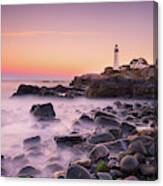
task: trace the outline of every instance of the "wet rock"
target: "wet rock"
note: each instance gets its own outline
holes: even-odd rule
[[[88,123],[89,122],[93,122],[93,119],[91,118],[86,114],[82,114],[80,118],[79,119],[80,121]]]
[[[106,143],[105,144],[106,146],[111,152],[118,153],[122,151],[126,151],[128,147],[129,143],[130,142],[126,139],[119,139],[112,142]]]
[[[128,135],[132,135],[136,133],[137,132],[136,127],[131,124],[126,122],[122,122],[121,126],[122,132],[123,134]]]
[[[140,153],[135,153],[134,156],[138,161],[140,163],[144,163],[146,159],[144,155]]]
[[[144,145],[146,148],[147,149],[154,143],[154,139],[150,136],[145,135],[141,135],[137,137],[132,141],[141,141]]]
[[[122,133],[121,128],[116,127],[118,128],[113,128],[108,131],[115,137],[115,139],[121,138],[122,137]]]
[[[51,163],[53,164],[47,165],[45,169],[50,172],[54,173],[54,172],[63,170],[63,168],[60,164],[56,163]]]
[[[130,181],[134,180],[137,181],[135,180],[140,180],[135,176],[129,176],[127,177],[123,180],[132,180]]]
[[[96,161],[109,155],[110,151],[108,149],[105,145],[99,144],[101,145],[96,145],[91,151],[89,154],[89,158],[93,161]]]
[[[119,170],[115,169],[111,169],[109,172],[112,177],[114,180],[117,179],[122,178],[123,177],[123,173]]]
[[[111,159],[110,159],[107,165],[109,169],[119,168],[120,164],[119,166],[119,161],[117,159],[113,158]]]
[[[124,103],[123,106],[123,108],[128,109],[133,109],[133,105],[128,103]]]
[[[18,88],[16,92],[16,93],[13,94],[13,96],[17,96],[28,95],[38,95],[40,91],[40,88],[37,86],[27,85],[21,84]]]
[[[142,106],[143,105],[139,103],[135,103],[135,107],[137,108],[141,108]]]
[[[71,146],[78,144],[79,144],[85,141],[85,138],[80,135],[76,134],[72,134],[67,136],[62,136],[54,137],[54,139],[58,145],[62,145]]]
[[[132,115],[128,115],[126,118],[126,121],[131,122],[133,122],[135,119],[136,118]]]
[[[120,101],[116,101],[115,103],[114,101],[114,106],[115,104],[118,109],[122,108],[122,104],[123,105]]]
[[[97,174],[97,178],[101,180],[112,180],[112,178],[111,174],[104,172],[98,172]]]
[[[28,163],[28,160],[24,154],[20,154],[22,155],[19,155],[13,158],[13,163],[17,166],[19,166],[24,165]]]
[[[155,156],[157,152],[157,144],[156,143],[152,143],[147,150],[149,155],[151,156]]]
[[[145,176],[155,176],[156,178],[157,171],[156,170],[156,166],[151,165],[141,164],[140,167],[140,173]]]
[[[4,160],[5,158],[5,156],[3,155],[1,155],[1,160]]]
[[[7,176],[8,174],[6,170],[5,169],[1,167],[1,176]]]
[[[96,119],[96,117],[103,117],[104,116],[105,117],[114,118],[115,120],[116,116],[110,113],[99,111],[98,110],[95,114],[94,119]]]
[[[111,112],[113,109],[113,107],[112,106],[108,106],[104,108],[103,107],[103,111]]]
[[[104,116],[97,116],[95,119],[95,123],[99,124],[103,126],[107,126],[109,128],[115,128],[120,126],[120,124],[116,119]]]
[[[125,156],[125,157],[121,159],[120,164],[120,166],[121,170],[127,173],[135,173],[133,172],[137,171],[139,164],[139,163],[135,157],[130,155],[129,155]]]
[[[148,124],[149,122],[149,118],[148,117],[144,117],[142,120],[143,123]]]
[[[61,178],[65,178],[65,171],[56,171],[55,173],[54,171],[53,178],[59,178],[57,179]]]
[[[145,155],[147,154],[147,151],[144,145],[141,141],[137,140],[138,141],[134,141],[131,143],[130,144],[128,147],[129,152],[134,154],[134,153],[138,152]]]
[[[91,179],[92,177],[88,170],[85,168],[79,165],[72,165],[68,168],[66,176],[67,179]]]
[[[71,165],[76,164],[81,165],[81,166],[89,168],[91,165],[91,159],[87,158],[88,159],[81,159],[71,162]]]
[[[34,177],[38,176],[41,172],[33,167],[31,166],[27,166],[23,168],[19,171],[18,176],[21,177]]]
[[[28,148],[27,149],[36,147],[40,145],[41,143],[41,137],[39,136],[36,136],[28,138],[23,141],[24,148]]]
[[[34,116],[38,118],[38,120],[49,121],[47,120],[52,120],[54,119],[56,115],[54,111],[53,106],[51,103],[47,103],[45,104],[41,104],[33,105],[30,111]]]
[[[95,144],[106,142],[112,141],[116,138],[109,132],[105,133],[97,134],[95,135],[90,137],[89,142]]]

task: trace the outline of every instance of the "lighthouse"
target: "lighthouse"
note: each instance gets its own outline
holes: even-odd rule
[[[119,70],[119,49],[117,44],[115,44],[114,51],[114,57],[113,66],[114,70]]]

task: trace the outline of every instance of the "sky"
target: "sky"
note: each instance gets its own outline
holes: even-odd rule
[[[62,77],[67,78],[86,73],[98,73],[103,71],[105,67],[113,65],[113,53],[115,44],[119,44],[119,58],[120,64],[127,64],[134,58],[144,57],[149,63],[153,63],[153,1],[149,2],[131,2],[97,3],[60,4],[28,5],[3,5],[1,11],[2,9],[1,25],[2,23],[2,79],[19,79],[23,78],[28,79],[52,79],[56,77],[60,78]]]

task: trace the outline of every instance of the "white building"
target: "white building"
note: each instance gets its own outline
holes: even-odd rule
[[[114,57],[113,66],[114,70],[119,70],[119,49],[117,44],[116,43],[114,50]]]
[[[133,59],[130,63],[130,68],[133,69],[142,69],[148,67],[149,65],[145,59],[143,58],[139,58],[137,59]]]

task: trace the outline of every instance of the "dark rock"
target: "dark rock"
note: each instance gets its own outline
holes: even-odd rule
[[[113,107],[112,106],[108,106],[104,108],[103,107],[103,111],[109,112],[113,111]]]
[[[79,165],[72,165],[68,168],[66,176],[67,179],[91,179],[92,177],[88,170],[85,168]]]
[[[63,170],[63,168],[60,164],[56,163],[52,163],[54,164],[47,165],[45,169],[48,171],[53,173],[57,171]]]
[[[109,129],[109,132],[112,133],[116,140],[117,139],[119,138],[122,137],[122,133],[121,128],[117,128],[119,127],[115,128]]]
[[[4,168],[1,167],[1,176],[7,176],[8,173],[7,172]]]
[[[136,180],[134,181],[139,180],[136,176],[129,176],[124,179],[125,180],[132,180],[130,181]]]
[[[84,114],[83,113],[79,119],[80,121],[88,123],[86,122],[93,122],[93,119],[88,116],[89,115]]]
[[[144,145],[141,141],[137,140],[138,141],[134,141],[131,143],[130,144],[128,147],[129,152],[134,154],[134,153],[138,152],[145,155],[147,154],[147,151]]]
[[[139,164],[139,163],[135,157],[130,155],[129,155],[125,156],[125,157],[121,159],[120,164],[120,166],[121,170],[127,173],[131,173],[130,174],[135,172],[136,171],[137,171]]]
[[[92,136],[89,138],[89,142],[95,144],[106,142],[108,142],[113,140],[116,138],[109,132],[105,133],[97,134],[93,136]]]
[[[23,168],[19,171],[18,176],[21,177],[34,177],[38,176],[41,172],[33,167],[31,166],[27,166]]]
[[[122,132],[123,134],[127,135],[131,135],[136,134],[137,130],[136,131],[136,127],[131,124],[126,122],[122,122],[121,126]]]
[[[156,176],[157,173],[156,168],[155,166],[151,165],[141,164],[140,167],[140,173],[145,176]]]
[[[87,168],[89,168],[91,165],[91,159],[87,158],[89,159],[82,159],[76,160],[72,162],[71,161],[71,165],[75,164],[83,166]]]
[[[103,126],[106,126],[110,128],[115,128],[120,126],[120,123],[116,120],[112,118],[104,116],[99,116],[95,118],[95,123],[99,124]]]
[[[117,101],[113,103],[115,104],[113,105],[117,105],[115,106],[119,109],[122,108],[122,103],[119,101]]]
[[[107,117],[111,118],[116,119],[116,116],[110,113],[103,112],[101,111],[97,111],[95,114],[94,119],[96,119],[96,117],[104,117],[102,116]]]
[[[126,151],[128,147],[129,141],[126,139],[120,139],[113,141],[114,142],[105,143],[106,146],[111,152],[118,153],[121,151]]]
[[[123,177],[123,173],[119,170],[115,169],[111,169],[109,172],[113,179],[116,180],[116,179],[121,178]]]
[[[41,141],[41,137],[39,136],[36,136],[28,138],[23,141],[24,148],[28,148],[28,149],[32,147],[36,147],[40,145]]]
[[[126,118],[126,122],[127,121],[133,122],[135,119],[136,118],[132,115],[128,115]]]
[[[123,106],[125,109],[132,109],[133,107],[133,105],[128,103],[124,103]]]
[[[112,178],[111,174],[104,172],[98,172],[97,174],[97,178],[101,180],[112,180]]]
[[[137,137],[132,141],[141,141],[144,145],[146,148],[147,149],[154,143],[154,139],[150,136],[144,135],[142,135]]]
[[[119,168],[119,161],[117,159],[113,158],[111,159],[110,159],[107,165],[109,169]]]
[[[62,145],[71,146],[78,144],[79,144],[85,141],[85,137],[84,139],[81,135],[75,134],[71,134],[73,135],[66,136],[62,136],[54,137],[54,139],[58,145]]]
[[[141,108],[142,106],[143,105],[139,103],[135,103],[135,107],[137,108]]]
[[[30,95],[38,95],[40,90],[41,89],[37,86],[27,85],[21,84],[18,88],[16,93],[13,94],[13,96]]]
[[[52,120],[54,119],[56,115],[54,111],[53,106],[51,103],[45,103],[47,104],[44,104],[40,105],[42,104],[33,105],[30,111],[30,112],[40,120],[46,120],[44,121],[48,120]]]
[[[93,161],[96,161],[109,155],[110,151],[108,149],[105,145],[99,144],[101,145],[96,145],[91,151],[89,154],[89,158]]]
[[[144,155],[140,153],[135,153],[134,156],[138,161],[140,163],[144,163],[146,159]]]

